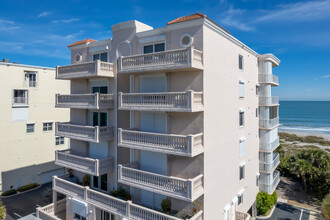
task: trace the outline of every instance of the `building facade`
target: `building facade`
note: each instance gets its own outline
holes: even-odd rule
[[[4,191],[31,183],[38,183],[42,184],[51,181],[53,175],[65,174],[65,170],[61,167],[54,164],[55,157],[54,150],[65,149],[69,146],[67,138],[55,136],[54,128],[56,121],[65,121],[69,119],[69,111],[65,109],[56,109],[54,97],[56,93],[65,91],[70,93],[70,85],[68,82],[55,80],[55,68],[50,68],[9,63],[9,61],[4,60],[4,62],[0,62],[0,70],[3,80],[0,88],[1,100],[2,103],[0,109],[1,114],[0,123],[1,134],[0,145],[0,191]]]
[[[164,28],[155,29],[137,21],[127,21],[112,26],[113,38],[97,42],[89,39],[68,45],[71,52],[71,65],[57,67],[57,79],[71,81],[71,94],[59,94],[56,98],[56,106],[70,108],[71,114],[70,122],[56,124],[57,134],[71,139],[70,151],[56,151],[56,164],[72,169],[70,173],[61,177],[55,176],[53,180],[54,203],[37,210],[38,216],[43,219],[158,219],[249,219],[249,213],[254,214],[256,196],[260,189],[271,193],[277,186],[271,178],[277,165],[263,173],[263,164],[269,164],[268,158],[274,155],[271,151],[260,151],[259,138],[266,144],[272,144],[273,138],[277,137],[276,123],[265,129],[261,125],[264,120],[274,120],[276,105],[258,107],[263,97],[270,96],[271,82],[261,81],[262,77],[273,77],[271,67],[280,62],[272,55],[260,55],[235,38],[227,31],[202,14],[198,13],[168,22]],[[58,193],[66,195],[64,199],[58,200]],[[262,138],[271,131],[272,138]]]

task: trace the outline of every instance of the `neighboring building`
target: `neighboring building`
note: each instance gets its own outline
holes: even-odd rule
[[[63,137],[55,137],[55,121],[67,121],[70,117],[68,109],[55,109],[55,94],[61,92],[70,92],[70,87],[68,82],[55,80],[55,69],[51,68],[9,63],[9,61],[4,59],[4,62],[0,62],[0,73],[2,77],[2,81],[0,89],[0,95],[1,105],[0,110],[1,114],[0,123],[1,134],[0,145],[0,191],[4,191],[12,188],[16,188],[23,185],[36,182],[41,184],[52,181],[52,176],[65,173],[65,168],[54,165],[54,150],[65,149],[69,146],[68,140]]]
[[[273,107],[266,105],[260,108],[260,119],[258,112],[259,105],[270,93],[270,85],[274,84],[271,68],[280,62],[272,55],[259,55],[204,15],[198,13],[168,22],[166,27],[155,29],[137,21],[128,21],[112,26],[113,38],[97,42],[90,39],[79,41],[68,46],[71,51],[71,65],[57,67],[57,79],[71,80],[71,94],[62,93],[56,97],[57,106],[71,108],[71,116],[70,123],[56,123],[56,134],[71,138],[70,151],[56,151],[56,163],[74,171],[63,177],[55,176],[53,181],[54,203],[37,210],[37,215],[43,219],[160,219],[164,220],[187,219],[249,219],[248,212],[255,215],[255,200],[260,187],[270,193],[276,188],[277,181],[269,178],[278,164],[269,164],[268,157],[274,156],[271,150],[259,155],[259,128],[263,146],[272,144],[272,150],[277,146],[271,143],[277,138],[278,115],[276,110],[278,103],[271,103]],[[123,189],[130,192],[132,201],[124,201],[108,194],[115,189]],[[169,198],[173,215],[163,214],[161,203]],[[87,179],[87,175],[91,175],[90,187],[85,187],[80,183]],[[57,201],[57,192],[66,195],[65,200]],[[257,94],[258,84],[262,97]],[[271,129],[268,125],[269,120],[273,122]]]

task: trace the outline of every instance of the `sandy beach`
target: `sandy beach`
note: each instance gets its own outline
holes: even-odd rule
[[[310,136],[314,136],[323,137],[325,140],[330,141],[330,134],[316,133],[301,132],[293,131],[287,131],[279,130],[279,133],[283,133],[294,134],[301,137]]]

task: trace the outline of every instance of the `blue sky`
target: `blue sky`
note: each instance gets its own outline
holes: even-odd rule
[[[131,0],[111,1],[57,0],[53,1],[41,0],[32,0],[28,1],[18,0],[0,0],[0,58],[9,58],[13,61],[26,64],[48,66],[65,65],[70,63],[69,52],[66,46],[74,41],[90,38],[97,40],[111,38],[111,25],[128,20],[137,20],[157,28],[165,26],[166,22],[181,16],[192,14],[198,11],[205,14],[210,18],[228,30],[237,38],[259,53],[274,53],[282,62],[279,67],[273,69],[275,75],[280,76],[280,87],[275,88],[273,94],[279,96],[281,100],[330,100],[330,0],[300,1],[268,0],[236,0],[232,1],[224,0],[185,0],[147,1]]]

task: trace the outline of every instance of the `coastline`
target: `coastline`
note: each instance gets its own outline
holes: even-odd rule
[[[330,141],[330,134],[319,133],[311,132],[307,132],[293,131],[281,130],[279,129],[278,133],[283,133],[294,134],[301,137],[312,136],[323,137],[326,141]]]

